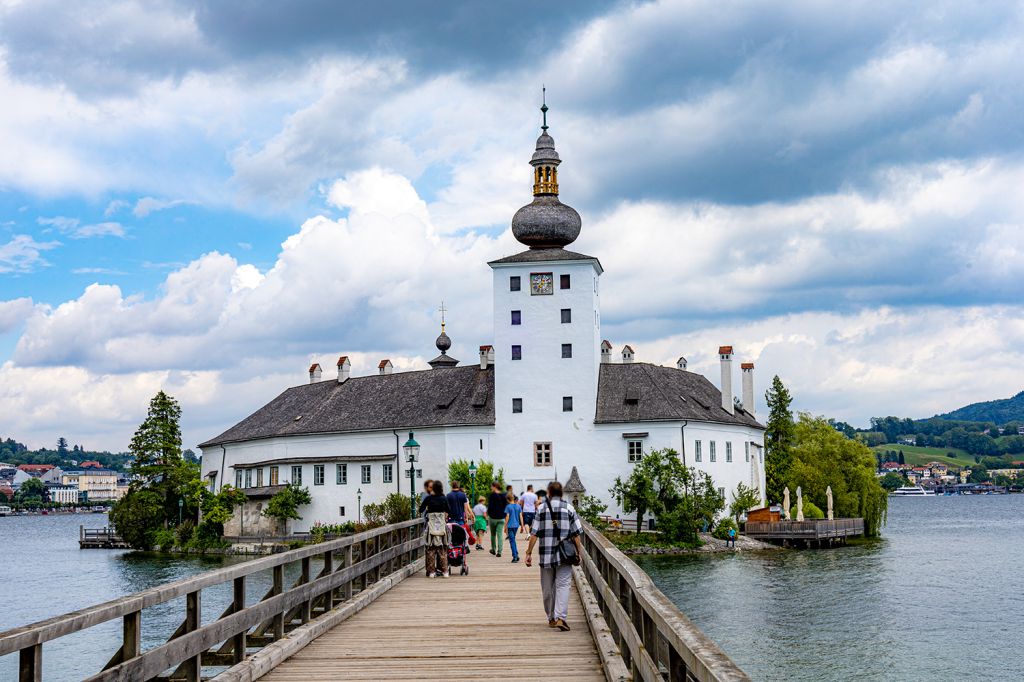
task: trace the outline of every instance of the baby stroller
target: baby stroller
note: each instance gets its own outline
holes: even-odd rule
[[[450,534],[450,542],[447,554],[449,569],[456,567],[460,567],[460,575],[466,575],[469,573],[468,562],[468,555],[469,551],[468,542],[468,534],[464,526],[449,522],[448,527]]]

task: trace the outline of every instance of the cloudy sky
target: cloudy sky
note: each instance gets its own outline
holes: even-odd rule
[[[469,362],[491,337],[489,260],[518,250],[507,228],[513,211],[530,199],[529,155],[538,130],[541,83],[548,87],[549,120],[562,157],[561,198],[581,211],[585,227],[574,248],[603,260],[603,334],[617,346],[633,344],[640,360],[669,364],[682,354],[717,383],[717,345],[729,342],[758,367],[759,389],[778,373],[796,395],[795,407],[865,425],[872,415],[928,416],[966,403],[1011,395],[1024,388],[1024,9],[1020,2],[558,2],[476,3],[199,2],[84,2],[0,0],[0,435],[51,448],[58,434],[89,447],[123,449],[155,391],[163,387],[182,401],[187,445],[214,435],[287,387],[302,382],[311,359],[332,368],[339,353],[355,358],[355,374],[369,373],[386,356],[401,370],[426,367],[438,326],[437,305],[446,300],[454,356]]]

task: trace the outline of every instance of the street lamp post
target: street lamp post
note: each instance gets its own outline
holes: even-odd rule
[[[361,524],[361,498],[362,492],[360,487],[357,491],[357,522]]]
[[[470,495],[471,503],[471,507],[475,502],[476,498],[475,493],[475,481],[477,473],[477,467],[472,459],[468,468],[471,484],[471,497]]]
[[[178,525],[180,526],[182,522],[183,500],[183,498],[179,498],[178,504],[179,514],[179,521]]]
[[[415,471],[415,465],[418,460],[420,447],[414,438],[414,434],[410,430],[408,439],[403,448],[406,460],[409,464],[411,518],[412,519],[416,518]]]

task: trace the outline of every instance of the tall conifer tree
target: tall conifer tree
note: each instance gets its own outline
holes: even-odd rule
[[[792,449],[795,443],[795,426],[791,409],[792,397],[777,375],[773,378],[770,389],[766,392],[766,401],[769,408],[769,416],[766,427],[765,439],[766,449],[765,469],[766,477],[766,496],[770,502],[781,502],[792,455]]]

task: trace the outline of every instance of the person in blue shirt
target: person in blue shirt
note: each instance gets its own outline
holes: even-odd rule
[[[522,507],[515,501],[515,497],[513,493],[509,492],[506,496],[507,503],[505,509],[505,524],[508,539],[513,555],[512,563],[519,562],[518,550],[516,540],[516,535],[521,529],[523,525]]]

